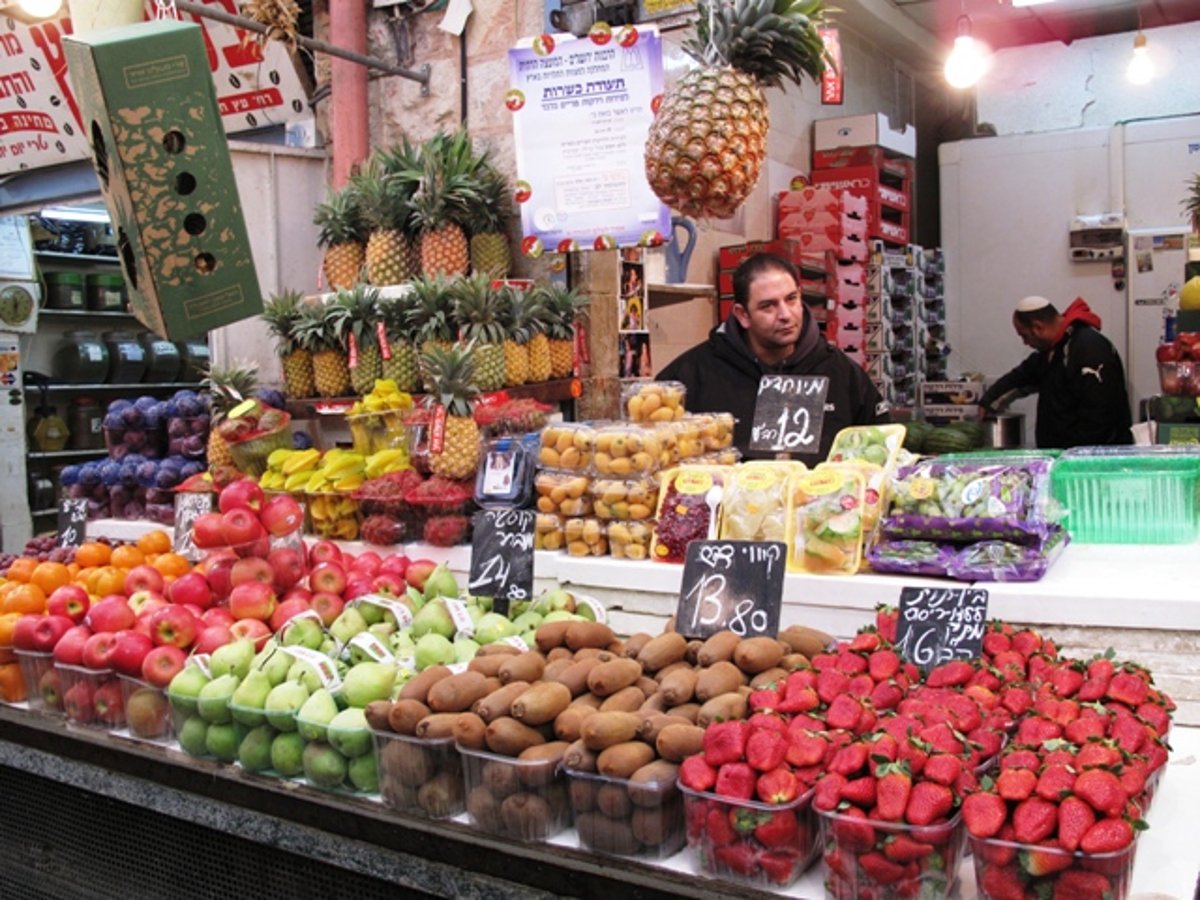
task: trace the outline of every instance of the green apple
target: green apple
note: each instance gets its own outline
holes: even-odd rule
[[[421,671],[431,666],[441,664],[448,664],[454,661],[455,657],[454,645],[447,637],[440,634],[430,633],[423,636],[417,641],[414,651],[414,657],[417,670]]]
[[[288,622],[282,632],[284,646],[300,646],[315,650],[319,648],[325,639],[324,629],[321,623],[313,618],[305,617],[297,617]]]
[[[468,662],[472,660],[478,652],[480,645],[476,640],[469,638],[460,638],[453,643],[455,654],[454,662]]]
[[[326,726],[338,713],[338,706],[332,695],[326,688],[320,688],[312,693],[296,713],[297,730],[306,741],[324,741],[326,737]]]
[[[396,666],[391,663],[383,663],[372,661],[365,661],[354,666],[347,672],[343,681],[341,693],[349,707],[365,708],[371,701],[387,699],[390,695],[396,678]]]
[[[542,614],[530,610],[520,614],[511,620],[515,633],[521,633],[529,631],[535,631],[542,623],[543,618]]]
[[[238,749],[248,730],[242,725],[234,722],[210,723],[206,737],[206,748],[209,754],[223,761],[232,762],[237,759]]]
[[[206,740],[209,723],[197,715],[190,715],[179,728],[177,737],[182,749],[190,755],[201,757],[207,755]]]
[[[326,742],[308,742],[302,753],[303,772],[306,778],[316,786],[327,789],[331,789],[340,786],[347,776],[347,764],[345,758]]]
[[[436,566],[429,575],[424,585],[424,594],[427,600],[440,596],[454,598],[459,595],[459,586],[454,576],[446,564],[442,563]]]
[[[272,686],[278,685],[284,681],[288,671],[294,660],[289,654],[279,649],[277,642],[272,637],[255,658],[251,668],[263,671],[267,676]]]
[[[339,642],[344,644],[357,634],[366,630],[369,625],[357,607],[346,607],[329,626],[329,633]]]
[[[237,687],[230,699],[232,719],[252,728],[261,725],[265,722],[265,717],[261,711],[273,686],[267,674],[261,670],[252,669]]]
[[[271,768],[271,747],[276,734],[275,730],[268,725],[259,725],[246,733],[238,747],[237,754],[237,761],[245,769],[252,772],[259,772]]]
[[[170,681],[168,688],[168,694],[172,707],[177,711],[186,715],[196,714],[197,709],[196,700],[202,688],[212,680],[196,663],[189,663]]]
[[[255,648],[254,641],[247,638],[235,640],[214,650],[210,660],[210,668],[214,679],[230,673],[242,679],[248,673],[255,656]]]
[[[350,759],[347,767],[349,780],[356,790],[366,793],[376,793],[379,789],[379,780],[376,757],[373,752]]]
[[[350,758],[358,757],[372,752],[373,748],[372,734],[363,708],[351,707],[336,714],[328,726],[327,739],[330,745],[344,756]]]
[[[429,634],[437,634],[447,638],[453,637],[456,627],[448,611],[441,602],[428,602],[415,615],[410,628],[412,637],[418,639]]]
[[[238,675],[228,673],[215,678],[202,688],[197,699],[197,711],[202,718],[211,723],[228,723],[232,719],[229,703],[240,682]]]
[[[513,623],[504,616],[498,613],[486,613],[476,622],[474,638],[481,645],[491,644],[518,633]]]
[[[295,715],[309,697],[309,691],[302,683],[295,681],[285,681],[272,689],[266,699],[264,706],[267,722],[279,732],[292,732],[296,730]]]
[[[294,777],[300,775],[303,771],[302,755],[307,742],[295,731],[278,733],[271,743],[270,752],[270,767],[284,777]]]

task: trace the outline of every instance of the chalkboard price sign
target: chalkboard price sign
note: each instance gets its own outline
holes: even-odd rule
[[[896,646],[903,657],[925,671],[952,660],[972,660],[980,657],[987,618],[988,592],[982,589],[968,588],[924,588],[906,587],[901,590]]]
[[[193,561],[199,557],[199,553],[192,540],[193,523],[201,516],[212,511],[213,494],[209,492],[180,492],[175,495],[174,540],[174,551]]]
[[[473,541],[468,590],[472,595],[493,597],[493,611],[507,614],[510,602],[529,599],[533,590],[534,526],[536,514],[531,510],[504,508],[493,508],[479,511],[473,516]]]
[[[60,502],[57,517],[57,547],[79,547],[86,539],[86,532],[88,507],[86,499],[63,498]]]
[[[744,637],[777,636],[786,562],[786,545],[782,542],[695,540],[688,544],[676,617],[676,630],[688,638],[706,638],[727,628]]]
[[[819,452],[829,380],[826,376],[763,375],[759,384],[751,434],[750,449],[758,451],[809,454]]]

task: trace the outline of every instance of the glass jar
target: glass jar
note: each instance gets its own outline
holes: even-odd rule
[[[148,331],[139,333],[138,340],[146,354],[147,364],[144,380],[153,383],[171,383],[177,380],[183,362],[177,344]]]
[[[94,311],[123,311],[126,307],[126,295],[125,282],[123,276],[119,274],[88,274],[85,280],[85,298],[87,309]]]
[[[70,406],[68,417],[68,426],[70,434],[69,450],[83,450],[102,449],[104,445],[102,426],[104,410],[96,399],[89,397],[80,397],[73,400]]]
[[[176,344],[181,356],[181,371],[178,376],[180,381],[189,383],[202,381],[211,361],[210,350],[205,338],[192,338]]]
[[[58,272],[48,272],[43,275],[46,287],[46,297],[45,306],[50,309],[69,310],[84,310],[84,280],[82,276],[76,273]]]
[[[109,352],[109,365],[107,381],[110,383],[123,384],[137,383],[143,380],[147,367],[147,353],[131,332],[117,331],[104,332],[102,336]]]
[[[64,334],[63,340],[55,351],[51,365],[51,373],[54,379],[71,384],[96,384],[104,382],[107,376],[109,367],[109,349],[92,331],[69,331]]]

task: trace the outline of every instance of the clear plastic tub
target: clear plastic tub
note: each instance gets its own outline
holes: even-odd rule
[[[408,449],[409,436],[404,424],[401,409],[384,413],[365,413],[353,415],[347,414],[346,419],[351,436],[353,450],[364,455],[369,455],[378,451],[390,449]]]
[[[754,461],[736,467],[726,485],[722,501],[720,536],[726,540],[786,541],[787,478],[794,471],[804,472],[806,468],[801,462],[769,461]]]
[[[379,786],[384,804],[398,812],[439,819],[457,815],[465,810],[465,801],[462,758],[452,738],[430,740],[374,729],[373,734],[379,778]]]
[[[1197,499],[1200,486],[1200,447],[1089,447],[1067,450],[1054,464],[1050,473],[1053,496],[1069,511],[1069,528],[1072,538],[1081,543],[1143,543],[1158,544],[1191,543],[1200,535],[1200,504]]]
[[[814,861],[819,850],[811,790],[788,804],[776,805],[737,799],[692,790],[680,785],[684,797],[688,847],[703,872],[731,881],[770,890],[784,888],[792,884]]]
[[[557,551],[562,550],[566,547],[564,519],[560,516],[548,513],[538,513],[535,518],[534,537],[535,550]]]
[[[683,417],[685,410],[686,387],[681,383],[672,381],[644,381],[629,383],[622,388],[621,405],[625,419],[636,422],[657,422],[677,420]]]
[[[531,761],[458,747],[463,765],[467,812],[474,827],[486,832],[524,841],[543,841],[565,830],[570,820],[570,805],[565,777],[556,759]]]
[[[658,430],[635,423],[614,423],[597,429],[594,440],[595,446],[593,466],[596,475],[620,478],[626,478],[652,474],[659,469],[663,461],[663,442]]]
[[[171,709],[165,690],[140,679],[124,675],[119,675],[123,696],[128,733],[133,737],[158,743],[166,743],[174,738],[174,730]]]
[[[536,509],[541,513],[563,516],[587,516],[592,514],[593,509],[590,488],[591,481],[588,476],[572,471],[543,469],[537,472],[533,482],[536,495]]]
[[[1086,854],[1081,851],[1072,853],[1056,848],[1028,845],[992,838],[986,839],[969,836],[970,848],[974,863],[978,896],[982,900],[1003,900],[1019,884],[1028,896],[1044,897],[1059,896],[1103,898],[1107,900],[1124,900],[1129,894],[1137,842],[1122,850],[1103,854]],[[1029,866],[1036,861],[1049,874],[1036,876],[1029,872]]]
[[[98,729],[119,728],[125,725],[123,694],[118,676],[111,669],[95,670],[86,667],[55,663],[61,689],[63,706],[69,722]]]
[[[377,760],[371,728],[338,728],[313,723],[296,716],[297,731],[307,739],[302,758],[304,778],[311,787],[326,791],[360,793],[376,793],[379,787]],[[315,728],[323,734],[323,739],[315,740],[311,738]]]
[[[614,558],[636,560],[640,561],[648,559],[654,534],[654,523],[650,521],[611,521],[606,530],[610,555]]]
[[[607,531],[606,523],[594,517],[584,517],[582,518],[567,518],[563,520],[563,537],[568,554],[574,556],[602,556],[608,553]]]
[[[331,492],[314,492],[304,494],[308,517],[309,533],[318,537],[345,540],[354,540],[358,538],[360,526],[360,502],[350,494]]]
[[[15,654],[20,667],[27,694],[27,702],[30,709],[58,715],[63,714],[63,701],[60,676],[58,673],[51,653],[16,649]]]
[[[674,855],[684,846],[686,840],[682,796],[674,778],[660,783],[639,783],[626,779],[569,770],[567,776],[575,826],[582,846],[597,852],[617,855],[661,859]]]
[[[657,562],[680,563],[685,561],[687,544],[694,540],[715,539],[718,532],[720,509],[724,486],[728,478],[728,471],[719,468],[698,466],[681,466],[664,474],[659,494],[656,519],[657,523],[651,557]]]
[[[596,478],[592,482],[590,488],[594,513],[598,518],[607,520],[642,521],[652,519],[658,502],[658,486],[650,477],[635,479]]]
[[[585,423],[565,423],[559,422],[544,427],[540,434],[537,465],[548,468],[557,468],[575,471],[586,471],[591,467],[594,448],[595,428]]]

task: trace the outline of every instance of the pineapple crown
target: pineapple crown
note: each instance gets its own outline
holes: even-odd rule
[[[819,80],[825,65],[834,65],[817,30],[827,23],[829,10],[823,0],[718,0],[697,0],[698,17],[695,37],[684,42],[683,49],[701,64],[708,66],[728,65],[753,77],[763,86],[784,88],[786,80],[800,85],[806,76],[815,82]]]
[[[504,285],[499,290],[501,297],[499,302],[504,314],[505,327],[512,340],[518,343],[526,343],[540,327],[541,307],[532,291],[527,292],[513,285]]]
[[[482,167],[477,190],[470,203],[471,211],[469,226],[472,234],[492,233],[505,231],[511,208],[511,194],[507,178],[499,171],[489,164]]]
[[[353,334],[357,343],[360,348],[377,345],[377,337],[375,329],[375,322],[379,315],[379,290],[365,285],[359,285],[351,290],[338,292],[332,304],[345,309],[343,335],[347,336]]]
[[[434,347],[420,356],[420,367],[425,389],[428,396],[427,402],[442,404],[450,416],[468,417],[472,415],[471,399],[478,393],[475,383],[474,342],[465,346],[458,345],[448,348]]]
[[[574,324],[578,319],[586,317],[589,299],[577,290],[569,289],[553,283],[541,283],[532,290],[538,295],[541,306],[546,310],[547,333],[552,338],[559,340],[568,340],[572,338]]]
[[[1191,180],[1187,182],[1187,194],[1181,203],[1186,214],[1195,222],[1200,221],[1200,173],[1197,173],[1192,176]]]
[[[322,248],[344,243],[364,241],[368,229],[363,217],[358,194],[352,184],[332,194],[326,202],[316,205],[313,222],[319,227],[318,243]]]
[[[240,403],[254,395],[258,386],[258,371],[257,364],[248,360],[237,360],[231,365],[223,367],[212,365],[203,373],[202,385],[211,397],[211,414],[214,425],[224,419],[229,411]]]
[[[450,341],[454,339],[454,324],[452,320],[454,305],[454,298],[451,288],[451,282],[439,275],[414,278],[409,285],[413,301],[409,314],[409,322],[418,341]]]
[[[413,342],[415,335],[412,320],[412,310],[415,304],[412,294],[407,291],[398,295],[380,299],[378,305],[379,316],[383,320],[388,337],[390,341]]]
[[[466,228],[480,204],[481,182],[485,168],[489,168],[485,155],[476,155],[469,136],[464,129],[451,134],[440,132],[421,145],[417,171],[418,185],[412,199],[411,223],[418,231],[432,231],[450,223]]]
[[[458,280],[453,287],[454,314],[462,328],[463,337],[469,341],[490,344],[502,343],[505,337],[505,330],[501,321],[502,311],[500,293],[492,287],[491,278],[485,274],[478,274]]]
[[[348,308],[336,302],[325,303],[313,303],[302,307],[300,320],[297,327],[299,338],[305,348],[315,352],[326,350],[340,350],[344,345],[346,332]]]
[[[295,330],[300,318],[300,305],[303,300],[303,294],[298,291],[288,290],[272,296],[265,302],[261,316],[266,323],[270,332],[276,339],[278,355],[285,356],[294,351],[298,346]]]
[[[369,159],[361,171],[352,177],[350,183],[357,196],[363,219],[371,229],[405,229],[412,210],[410,204],[415,185],[389,169],[387,156],[381,151],[377,151]]]

